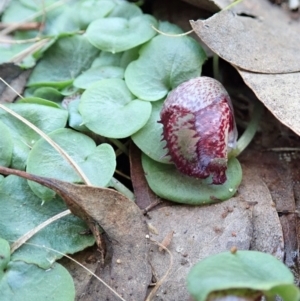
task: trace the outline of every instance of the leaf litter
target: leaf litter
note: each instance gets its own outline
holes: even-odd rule
[[[24,71],[18,66],[15,65],[11,63],[9,63],[1,65],[0,72],[0,78],[5,78],[8,83],[9,84],[20,94],[24,91],[24,87],[31,72],[30,70]],[[0,84],[0,103],[11,103],[16,97],[16,93],[9,87],[1,81]]]
[[[267,180],[266,175],[269,165],[263,162],[269,153],[262,153],[265,155],[259,160],[257,160],[257,155],[246,151],[241,158],[243,166],[244,179],[238,193],[238,197],[250,204],[251,215],[250,219],[252,224],[257,224],[252,229],[250,241],[248,248],[269,252],[281,259],[289,253],[290,266],[297,270],[297,259],[291,260],[290,254],[295,254],[295,241],[296,233],[291,223],[284,223],[282,233],[281,219],[296,218],[294,213],[288,216],[280,217],[280,222],[279,220],[274,201],[279,199],[274,199],[274,191],[284,189],[286,178],[281,178],[276,187],[273,185],[274,178],[271,174]],[[175,205],[163,201],[164,205],[157,205],[160,209],[154,210],[149,213],[150,217],[151,228],[155,228],[159,235],[151,234],[157,239],[161,241],[170,229],[170,220],[167,218]],[[142,208],[161,203],[162,201],[157,200],[157,196],[153,195],[145,183],[145,190],[142,189],[141,169],[136,166],[138,159],[131,158],[135,163],[131,170],[131,176],[133,180],[134,190],[137,196],[137,203],[141,202]],[[172,300],[172,296],[178,298],[178,291],[182,291],[180,285],[183,285],[184,277],[174,284],[170,290],[169,282],[173,281],[174,274],[171,273],[166,284],[162,286],[158,293],[157,300]],[[185,218],[190,221],[194,219],[187,215],[181,208],[187,206],[178,206],[178,213],[174,223],[180,230]],[[216,214],[210,219],[204,214],[203,219],[212,224],[212,219],[217,219],[217,226],[213,229],[217,232],[222,230],[222,220],[218,219]],[[282,169],[285,163],[279,161],[275,155],[275,160],[270,163],[273,167],[272,170]],[[167,214],[157,217],[161,226],[157,226],[152,217],[158,214],[157,211],[167,210]],[[174,254],[177,239],[176,230],[172,227],[175,233],[170,246],[170,250]],[[264,127],[261,132],[265,133],[254,145],[261,142],[269,136]],[[278,145],[288,145],[293,142],[277,138]],[[285,135],[282,131],[282,127],[277,125],[273,133]],[[165,256],[160,262],[160,266],[157,270],[161,273],[163,273]],[[231,216],[226,207],[220,216]],[[180,261],[175,258],[174,263],[174,268],[180,266]],[[274,124],[274,120],[268,114],[266,121]],[[239,228],[247,222],[244,219],[239,217],[240,223]],[[260,74],[248,72],[252,77],[260,76]],[[191,210],[202,211],[204,207],[199,208],[192,208]],[[263,147],[270,147],[274,141],[271,141],[267,146],[263,144]],[[203,248],[203,239],[197,249]],[[233,237],[237,234],[235,230],[230,233]],[[291,225],[293,230],[288,234],[288,229]],[[191,241],[186,241],[181,245],[188,245]],[[274,75],[265,74],[266,77],[274,77]],[[288,238],[286,245],[283,235]],[[152,248],[151,256],[156,256]],[[224,7],[230,4],[223,1]],[[224,204],[217,204],[212,207],[218,207]],[[286,74],[279,74],[278,77],[284,76]],[[252,154],[252,161],[248,161]],[[267,87],[262,85],[261,90]],[[195,256],[199,259],[199,253]],[[260,6],[257,2],[255,6]],[[247,14],[251,14],[248,9]],[[253,164],[256,168],[251,168]],[[243,70],[237,70],[241,73]],[[256,173],[259,169],[259,175]],[[295,135],[288,134],[292,137]],[[168,11],[171,16],[172,19],[172,14]],[[260,168],[263,164],[264,168]],[[187,298],[186,294],[183,298]],[[224,203],[229,204],[228,201]]]
[[[210,255],[236,247],[240,250],[254,249],[269,253],[280,259],[284,257],[282,230],[275,207],[272,204],[272,199],[268,188],[257,174],[256,169],[252,168],[250,164],[243,164],[243,181],[236,196],[227,201],[209,206],[195,206],[179,205],[163,200],[158,203],[157,196],[148,190],[148,185],[144,175],[140,173],[137,160],[131,171],[133,183],[137,197],[136,202],[144,208],[153,204],[158,205],[149,211],[145,217],[150,226],[150,236],[153,240],[163,242],[166,236],[169,244],[168,248],[173,256],[173,265],[167,278],[158,290],[153,300],[185,300],[189,297],[185,285],[187,274],[192,266],[200,260]],[[168,253],[160,252],[158,246],[150,245],[150,260],[154,276],[160,279],[167,269]],[[133,158],[137,158],[137,154],[135,149]],[[170,241],[171,232],[173,233]]]
[[[244,180],[246,183],[250,179],[256,178],[256,181],[250,181],[251,185],[249,183],[248,192],[249,194],[246,199],[247,202],[250,201],[250,208],[248,204],[244,204],[245,199],[244,194],[245,193],[244,186],[245,184],[244,181],[239,191],[240,194],[236,197],[240,199],[236,206],[242,206],[241,201],[246,207],[247,217],[245,221],[243,216],[239,216],[235,219],[242,219],[242,221],[246,227],[248,235],[242,236],[244,240],[234,240],[236,237],[240,238],[238,233],[234,230],[230,231],[229,237],[233,239],[233,240],[229,241],[234,243],[237,241],[242,247],[242,245],[246,248],[250,248],[252,245],[251,237],[255,231],[252,224],[253,220],[256,220],[257,218],[253,218],[254,213],[253,213],[257,205],[258,201],[266,199],[265,207],[276,217],[276,209],[273,207],[269,197],[266,198],[265,195],[270,196],[269,192],[265,185],[263,185],[261,178],[262,174],[258,179],[256,174],[256,170],[250,171]],[[170,221],[167,217],[169,216],[168,210],[174,210],[171,208],[175,207],[179,209],[177,216],[175,220],[179,226],[181,223],[181,218],[178,220],[179,217],[185,217],[188,222],[189,220],[188,226],[190,226],[191,219],[189,215],[184,213],[184,211],[186,208],[190,211],[195,211],[195,213],[202,210],[202,211],[207,212],[213,211],[211,207],[193,208],[195,207],[181,206],[175,205],[167,207],[166,207],[165,203],[161,208],[162,208],[149,213],[149,216],[155,216],[155,212],[163,211],[163,210],[167,211],[167,215],[165,213],[157,219],[163,224],[159,228],[154,222],[153,224],[156,229],[158,229],[159,237],[154,236],[156,240],[162,241],[165,236],[172,231],[174,231],[174,236],[169,246],[174,255],[177,251],[177,250],[174,251],[178,243],[177,239],[175,226],[170,228]],[[211,232],[213,232],[213,238],[215,234],[222,233],[223,227],[222,229],[223,224],[219,220],[215,221],[219,223],[214,227],[210,222],[219,214],[220,219],[228,219],[237,211],[233,205],[232,207],[230,201],[228,202],[216,205],[213,205],[213,209],[218,208],[222,208],[222,210],[215,212],[211,218],[207,218],[204,213],[203,219],[214,228],[209,232],[209,236],[211,239]],[[267,224],[266,228],[269,233],[274,233],[278,234],[277,239],[273,242],[274,244],[268,250],[268,244],[265,245],[261,244],[261,249],[265,248],[264,250],[273,254],[277,254],[279,257],[282,256],[282,237],[278,221],[278,218],[273,221],[273,217]],[[157,300],[159,300],[159,296],[162,296],[163,300],[173,300],[174,296],[178,296],[178,291],[185,282],[185,278],[183,276],[178,285],[171,286],[171,288],[168,286],[162,286],[157,296]],[[91,285],[87,292],[86,298],[88,298],[83,300],[92,300],[94,296],[101,286],[100,287],[95,283]],[[164,256],[161,260],[165,263],[161,265],[162,270],[156,269],[160,272],[157,273],[161,275],[166,270],[165,261],[166,263],[166,258],[164,254],[159,255]],[[260,189],[260,193],[252,200],[253,184],[256,188],[259,184]],[[201,249],[207,250],[207,247],[203,247],[203,242],[207,243],[204,236],[204,239],[200,240],[198,250]],[[227,249],[229,238],[225,239],[221,248]],[[158,250],[152,248],[150,254],[155,254]],[[199,259],[199,252],[193,257],[193,261],[195,258]],[[102,267],[99,265],[97,269],[98,274],[101,271]],[[184,261],[180,261],[178,266],[185,265]],[[121,260],[117,260],[118,264],[121,266],[123,262]],[[144,191],[150,190],[145,184]],[[87,218],[84,212],[82,218]],[[188,245],[191,241],[183,242]],[[212,238],[213,245],[216,239]],[[237,70],[241,73],[247,71]],[[173,295],[172,290],[175,286],[177,290],[173,290]],[[212,242],[208,240],[208,246]],[[157,202],[157,197],[155,197],[155,202]],[[220,246],[218,246],[218,251],[220,250]],[[139,282],[138,284],[135,288],[139,287]],[[174,275],[171,274],[169,278],[170,278]],[[273,251],[277,249],[277,253]],[[187,295],[183,296],[187,299]],[[225,229],[229,231],[229,227],[228,230],[225,226]],[[199,231],[202,232],[202,227]],[[196,250],[198,245],[195,245]],[[262,237],[265,239],[264,234]],[[131,296],[127,299],[130,300]],[[76,204],[75,211],[77,209]],[[151,206],[152,201],[150,201]],[[261,224],[264,225],[264,222]],[[256,244],[259,246],[259,243]],[[93,280],[90,282],[93,283]],[[273,226],[271,227],[271,223]],[[185,256],[181,256],[181,258]],[[176,267],[176,263],[174,266]],[[166,290],[165,288],[169,288]],[[182,293],[186,294],[186,292]],[[148,198],[151,199],[151,197]],[[183,211],[180,210],[183,209]],[[207,246],[207,244],[204,245]]]
[[[277,119],[300,136],[300,117],[297,113],[298,109],[299,89],[298,89],[300,65],[300,57],[298,49],[298,39],[300,31],[299,19],[293,19],[288,12],[266,0],[259,1],[251,0],[244,0],[229,11],[222,11],[203,21],[191,21],[192,27],[203,42],[212,50],[235,67],[245,82]],[[227,1],[212,1],[221,9],[228,5]],[[192,1],[196,4],[204,1]]]
[[[73,214],[79,217],[87,223],[97,239],[98,235],[96,226],[101,226],[107,235],[109,243],[113,249],[110,262],[110,267],[106,264],[101,267],[101,278],[115,288],[126,299],[130,301],[132,297],[136,300],[141,300],[145,297],[147,288],[151,278],[151,270],[148,261],[148,255],[149,243],[146,238],[147,228],[143,220],[142,213],[135,203],[128,199],[120,193],[110,189],[81,185],[77,185],[49,178],[35,176],[22,171],[0,167],[1,174],[13,174],[36,182],[54,190],[57,194],[61,196]],[[101,290],[101,297],[110,300],[112,292],[101,283],[97,282],[98,289]]]

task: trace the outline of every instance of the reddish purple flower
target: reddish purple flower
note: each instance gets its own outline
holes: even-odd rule
[[[163,137],[167,143],[168,153],[179,171],[188,176],[205,179],[212,174],[212,184],[223,184],[226,180],[227,158],[228,152],[236,146],[237,132],[234,117],[233,109],[230,98],[224,87],[219,82],[212,78],[204,77],[198,77],[183,83],[170,92],[164,103],[163,108],[160,115],[163,126]]]

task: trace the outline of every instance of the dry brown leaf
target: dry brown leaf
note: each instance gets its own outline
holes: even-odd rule
[[[18,66],[11,63],[6,63],[1,65],[0,66],[0,78],[4,79],[6,82],[20,94],[22,93],[26,84],[28,78],[31,72],[31,70],[29,70],[25,71]],[[4,83],[0,80],[0,103],[8,103],[13,102],[14,99],[18,97],[15,91],[14,91]]]
[[[235,66],[245,82],[278,120],[300,135],[300,115],[297,114],[299,105],[299,90],[298,85],[300,77],[300,54],[298,44],[300,31],[299,20],[295,20],[284,10],[266,0],[245,0],[229,11],[221,11],[205,21],[191,21],[192,26],[206,45],[221,57]],[[219,4],[220,10],[227,5],[223,3]],[[214,1],[217,6],[217,1]]]
[[[274,75],[253,73],[237,69],[245,82],[253,91],[257,96],[277,119],[296,133],[300,136],[300,122],[299,107],[300,93],[299,89],[300,77],[300,73],[280,74]]]
[[[202,21],[191,21],[191,26],[204,43],[212,50],[222,58],[241,69],[259,73],[285,73],[296,72],[300,70],[300,56],[298,44],[298,39],[300,32],[300,28],[298,22],[290,20],[279,8],[274,5],[269,4],[262,8],[263,12],[257,11],[250,12],[255,18],[237,14],[230,10],[223,11],[214,15],[209,19]],[[282,13],[282,17],[274,19],[274,14],[270,13],[270,10],[278,10]]]
[[[128,199],[117,191],[111,189],[72,184],[54,179],[36,176],[24,172],[3,167],[0,167],[0,173],[5,174],[13,174],[36,182],[54,190],[65,202],[72,213],[77,216],[86,221],[93,232],[91,225],[99,224],[108,236],[109,242],[113,250],[107,253],[111,260],[103,268],[100,264],[96,270],[103,280],[112,287],[126,300],[144,300],[151,277],[151,270],[148,261],[149,242],[146,237],[148,231],[141,212],[134,202]],[[117,297],[101,283],[97,281],[94,286],[89,286],[89,289],[94,289],[91,299],[101,294],[101,300],[116,300]],[[90,300],[86,294],[83,300]],[[99,291],[98,295],[95,291]]]
[[[130,172],[136,203],[140,209],[145,209],[157,200],[158,198],[151,190],[147,184],[147,182],[145,178],[143,169],[141,163],[141,151],[131,142],[130,149]]]

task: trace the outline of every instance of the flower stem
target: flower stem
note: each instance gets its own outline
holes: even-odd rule
[[[213,75],[215,79],[221,82],[221,77],[219,69],[219,56],[216,54],[214,54],[213,57]]]
[[[124,185],[116,179],[113,176],[112,179],[110,181],[109,186],[113,187],[114,188],[118,191],[123,194],[128,198],[134,201],[135,199],[135,197],[132,191],[131,191]]]
[[[109,138],[109,141],[119,148],[122,152],[128,156],[129,154],[129,152],[126,146],[121,142],[117,139],[111,138]]]
[[[248,146],[254,137],[257,131],[259,124],[264,108],[264,107],[260,101],[256,101],[255,105],[254,103],[254,108],[252,117],[247,127],[242,135],[237,142],[237,147],[229,153],[229,157],[236,157],[241,154],[244,149]]]

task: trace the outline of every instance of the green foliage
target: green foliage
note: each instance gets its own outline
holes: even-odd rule
[[[48,136],[67,152],[83,171],[93,185],[102,187],[107,185],[112,177],[116,167],[116,160],[113,148],[108,144],[103,143],[97,147],[95,143],[92,139],[85,135],[69,129],[60,129],[51,132]],[[38,175],[56,178],[67,182],[82,183],[82,180],[66,160],[47,142],[41,138],[33,147],[28,157],[27,164],[27,172]],[[54,191],[34,182],[29,182],[29,185],[35,194],[44,200],[51,200],[55,195]]]
[[[88,26],[91,22],[100,18],[106,17],[115,7],[116,6],[114,2],[109,0],[88,0],[84,1],[78,1],[75,5],[74,12],[78,11],[78,16],[76,16],[76,20],[78,23],[80,28],[83,29],[87,28]]]
[[[139,58],[131,63],[127,68],[125,74],[126,83],[133,94],[142,99],[150,101],[156,101],[165,97],[170,90],[176,87],[183,82],[195,77],[200,76],[202,65],[206,58],[206,56],[200,45],[193,39],[186,36],[180,37],[171,37],[162,35],[158,35],[152,39],[141,48],[139,52]],[[166,29],[173,29],[173,31],[181,31],[175,25],[166,27]],[[164,29],[164,26],[159,27]]]
[[[42,98],[45,99],[45,98],[51,101],[56,102],[61,102],[63,98],[63,96],[57,89],[50,87],[43,87],[35,89],[35,90],[33,94],[36,97]]]
[[[287,267],[273,256],[261,252],[253,251],[237,251],[236,253],[226,252],[211,256],[199,262],[193,267],[188,276],[187,282],[188,290],[196,301],[205,301],[210,294],[218,292],[218,296],[224,296],[228,295],[228,290],[231,295],[239,295],[248,294],[252,291],[254,295],[258,291],[262,292],[268,300],[274,300],[275,295],[279,295],[284,301],[296,301],[300,300],[300,291],[294,284],[294,279],[293,275]]]
[[[73,80],[83,71],[89,68],[94,59],[98,54],[98,50],[90,44],[84,36],[75,35],[70,37],[63,37],[57,40],[45,53],[42,60],[37,65],[33,71],[28,82],[28,86],[49,86],[61,89],[72,83]]]
[[[42,203],[41,199],[36,196],[29,187],[26,180],[13,176],[9,176],[0,181],[0,213],[1,217],[0,224],[0,229],[1,237],[12,242],[51,217],[67,209],[63,201],[57,197],[50,202]],[[92,235],[82,235],[81,233],[87,230],[86,224],[78,218],[72,215],[69,215],[56,221],[33,236],[29,241],[29,243],[52,248],[63,253],[67,253],[72,254],[94,244],[94,239]],[[47,269],[51,267],[54,261],[62,257],[62,255],[46,249],[42,247],[38,248],[29,244],[25,244],[13,253],[11,260],[16,261],[20,260],[30,264],[35,264],[42,268]]]
[[[69,103],[67,108],[69,113],[69,118],[68,123],[70,127],[80,132],[86,133],[91,131],[84,125],[83,124],[82,117],[78,110],[78,108],[80,101],[80,97],[78,97]]]
[[[29,53],[18,61],[23,68],[33,67],[39,59],[30,76],[25,93],[28,97],[8,106],[47,134],[73,158],[94,186],[108,186],[116,169],[116,148],[107,143],[110,137],[122,150],[126,149],[118,139],[132,139],[143,153],[142,161],[149,185],[157,195],[176,202],[192,204],[206,204],[230,198],[236,191],[241,179],[241,167],[236,159],[231,159],[227,173],[228,181],[222,186],[210,185],[211,179],[201,181],[184,176],[177,171],[166,156],[165,142],[161,141],[162,125],[157,122],[164,99],[169,91],[184,81],[200,75],[206,56],[200,45],[188,36],[175,37],[158,34],[151,26],[158,27],[161,31],[172,34],[183,32],[180,28],[167,22],[159,22],[152,16],[144,14],[135,4],[117,0],[92,0],[70,1],[50,11],[49,6],[58,3],[54,0],[43,1],[45,7],[33,0],[12,0],[2,17],[2,22],[17,22],[40,11],[45,12],[31,20],[39,22],[45,21],[44,28],[24,33],[17,31],[10,37],[15,40],[25,39],[28,43],[16,43],[0,48],[0,62],[7,62],[25,50]],[[74,300],[74,287],[68,273],[59,265],[53,262],[62,256],[45,248],[25,244],[10,256],[7,242],[0,239],[0,276],[0,290],[4,300],[45,300],[50,293],[53,300]],[[42,138],[27,126],[4,111],[0,109],[0,164],[32,173],[75,183],[82,183],[82,179],[58,153]],[[66,209],[64,203],[48,188],[10,176],[4,178],[0,176],[0,234],[5,240],[14,241],[49,218]],[[94,243],[93,237],[80,234],[87,226],[75,216],[66,216],[37,233],[29,242],[38,245],[49,247],[64,253],[74,253]],[[38,38],[46,43],[31,50],[35,42],[27,39]],[[45,272],[41,267],[50,270]],[[66,127],[67,122],[72,129]],[[277,291],[284,288],[278,286]],[[50,292],[51,287],[57,288]]]
[[[142,163],[147,181],[150,187],[156,194],[162,198],[174,201],[175,202],[193,205],[200,205],[219,202],[230,198],[236,193],[237,189],[240,184],[242,176],[242,172],[240,164],[236,158],[229,159],[228,168],[226,172],[227,180],[223,185],[211,185],[212,181],[211,177],[203,180],[189,177],[179,172],[174,165],[160,163],[153,160],[144,154],[142,156]]]
[[[0,282],[1,300],[7,300],[20,301],[29,300],[34,301],[51,299],[57,301],[72,301],[75,297],[75,290],[72,278],[66,269],[61,265],[56,263],[52,264],[51,268],[47,270],[40,268],[33,264],[29,264],[23,261],[10,261],[10,250],[8,242],[0,237]]]
[[[129,90],[123,80],[119,79],[104,79],[95,83],[83,93],[79,107],[79,111],[82,116],[84,125],[94,132],[105,137],[116,138],[124,138],[129,136],[136,132],[144,126],[149,118],[151,113],[151,104],[145,101],[137,99]]]
[[[155,102],[152,103],[152,112],[145,126],[131,136],[131,137],[134,142],[143,152],[145,154],[154,160],[158,162],[169,164],[170,162],[170,156],[166,156],[167,151],[165,148],[166,142],[162,140],[162,124],[158,122],[160,119],[160,113],[163,104],[163,100]]]
[[[60,108],[60,106],[56,103],[52,101],[43,98],[37,97],[27,97],[22,99],[21,99],[17,102],[20,103],[24,103],[39,104],[56,108]],[[49,92],[48,90],[47,94],[47,96]],[[42,87],[41,89],[43,89]]]
[[[156,35],[156,32],[151,27],[151,25],[157,27],[157,22],[154,17],[147,15],[141,15],[129,19],[117,17],[104,18],[95,20],[88,26],[86,34],[91,44],[103,51],[108,51],[114,53],[121,52],[132,48],[142,44],[148,41]]]
[[[119,0],[118,5],[117,4],[111,12],[110,11],[109,17],[121,17],[127,19],[142,15],[143,13],[139,7],[132,3],[127,2],[125,1],[121,1]]]
[[[36,9],[36,8],[31,5],[28,5],[28,3],[24,3],[24,1],[11,1],[10,5],[7,7],[2,16],[2,22],[6,23],[15,22],[19,22],[24,19],[29,17],[35,13]]]
[[[6,167],[10,166],[11,161],[13,152],[13,140],[11,136],[10,132],[6,125],[1,121],[0,122],[0,130],[1,134],[0,145],[0,155],[1,153],[0,161],[0,165],[2,166],[6,166]]]
[[[27,158],[31,148],[40,137],[35,131],[24,125],[25,124],[1,109],[0,111],[0,119],[7,127],[13,140],[13,152],[11,162],[11,167],[18,169],[24,170]],[[68,115],[66,111],[61,109],[51,107],[38,104],[24,103],[8,104],[7,107],[11,109],[35,125],[45,133],[49,133],[54,130],[64,127],[66,124]]]
[[[184,81],[200,75],[202,66],[206,58],[204,51],[196,41],[187,36],[175,37],[171,34],[179,34],[183,32],[178,26],[165,22],[157,22],[154,17],[144,14],[135,4],[114,0],[81,0],[56,9],[47,13],[45,33],[52,33],[52,39],[39,53],[42,57],[34,69],[28,81],[27,95],[33,96],[22,101],[25,108],[23,115],[56,140],[58,133],[65,133],[60,143],[71,155],[88,174],[95,185],[106,186],[111,179],[115,162],[111,155],[104,156],[95,163],[95,146],[89,147],[91,140],[85,134],[116,139],[131,137],[134,142],[143,152],[143,165],[145,172],[149,172],[147,179],[151,188],[160,196],[178,202],[193,204],[212,203],[232,197],[241,181],[241,169],[237,160],[231,160],[227,173],[228,181],[222,186],[210,185],[210,179],[202,181],[186,177],[177,172],[166,155],[165,142],[161,141],[162,127],[159,115],[164,99],[169,91]],[[61,179],[73,182],[81,182],[80,178],[56,152],[42,139],[34,146],[39,137],[18,121],[13,122],[21,125],[11,127],[1,113],[1,121],[10,128],[10,135],[13,141],[13,152],[11,156],[9,149],[3,160],[14,168],[25,169],[27,163],[27,171],[46,176],[56,176],[61,173]],[[35,193],[44,200],[52,199],[54,193],[36,184],[30,184]],[[12,4],[25,11],[38,9],[31,1],[27,2],[15,0]],[[40,121],[32,117],[30,105],[40,107],[39,111]],[[65,125],[67,113],[69,126],[83,134],[76,133],[70,130],[61,130]],[[183,181],[186,185],[178,185],[176,192],[167,185],[169,180],[176,185]],[[157,27],[168,35],[158,34],[151,26]],[[84,35],[73,32],[84,28],[88,28]],[[16,9],[9,6],[6,19],[12,18],[10,11]],[[157,184],[154,174],[159,175],[164,179]],[[84,137],[73,141],[69,138],[74,135]],[[191,193],[186,193],[185,187],[192,187]],[[208,192],[199,194],[199,187]],[[54,106],[68,109],[58,109],[54,114]],[[60,166],[57,172],[51,165]],[[111,162],[106,166],[104,160]],[[63,121],[58,115],[64,115]],[[49,129],[49,124],[55,125]],[[97,168],[102,171],[96,173]],[[94,170],[90,167],[95,164]],[[182,189],[182,193],[177,192]]]
[[[91,67],[93,68],[95,67],[110,66],[114,66],[119,67],[120,65],[121,58],[123,54],[123,52],[118,53],[114,53],[103,51],[101,51],[99,55],[93,62]]]
[[[99,66],[101,67],[96,67],[88,69],[88,70],[80,75],[74,80],[73,85],[78,88],[85,89],[89,88],[92,84],[100,80],[107,78],[118,78],[123,79],[124,77],[124,69],[120,67],[116,66]]]

